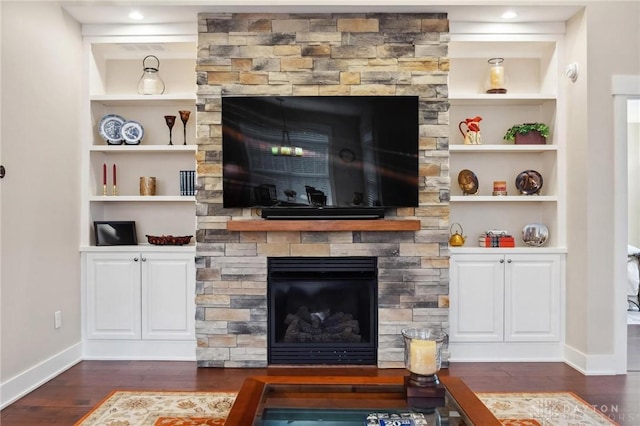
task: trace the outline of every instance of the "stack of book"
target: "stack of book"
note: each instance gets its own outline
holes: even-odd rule
[[[180,170],[180,196],[191,196],[195,195],[195,170]]]
[[[510,235],[505,231],[488,231],[479,237],[479,247],[515,247],[515,241],[514,237]]]

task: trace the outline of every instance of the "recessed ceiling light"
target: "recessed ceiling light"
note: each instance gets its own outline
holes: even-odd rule
[[[133,20],[140,20],[144,19],[144,15],[142,15],[142,13],[136,10],[134,10],[129,13],[128,17]]]
[[[506,11],[500,16],[504,19],[513,19],[517,17],[519,15],[514,11]]]

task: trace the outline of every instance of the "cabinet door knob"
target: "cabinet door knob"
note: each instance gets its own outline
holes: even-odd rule
[[[500,263],[502,263],[500,264],[504,263],[504,259],[500,259],[499,262]]]
[[[141,258],[142,262],[146,262],[147,259],[143,257]]]
[[[512,263],[512,261],[513,260],[509,259],[508,258],[507,263]]]
[[[136,262],[139,260],[136,256],[134,259],[135,263]]]

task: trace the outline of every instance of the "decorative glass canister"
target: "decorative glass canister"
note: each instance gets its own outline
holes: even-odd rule
[[[165,90],[165,85],[159,74],[159,59],[153,55],[148,55],[143,60],[143,73],[138,83],[137,89],[139,94],[144,95],[156,95],[163,94]],[[152,62],[155,61],[155,64]]]
[[[418,386],[423,385],[427,382],[438,381],[436,374],[441,369],[442,361],[442,351],[447,339],[447,334],[440,329],[432,328],[407,328],[402,330],[404,341],[405,368],[409,371],[410,375],[409,381],[413,384]]]
[[[489,67],[488,74],[485,86],[487,93],[496,94],[502,94],[507,93],[506,84],[506,80],[505,69],[503,64],[504,60],[503,58],[492,58],[488,60]]]

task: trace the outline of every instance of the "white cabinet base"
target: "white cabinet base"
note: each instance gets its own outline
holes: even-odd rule
[[[83,343],[83,359],[88,360],[149,360],[192,361],[196,361],[196,340],[171,341],[146,341],[140,340],[136,341],[118,340],[85,340]]]
[[[143,248],[138,246],[96,247],[83,253],[83,355],[84,359],[120,360],[195,360],[196,347],[195,326],[195,271],[193,247],[181,248]]]
[[[520,253],[509,250],[494,253],[486,249],[487,253],[461,254],[452,254],[450,261],[450,360],[459,362],[564,361],[564,253],[545,253],[538,249],[536,253]]]

